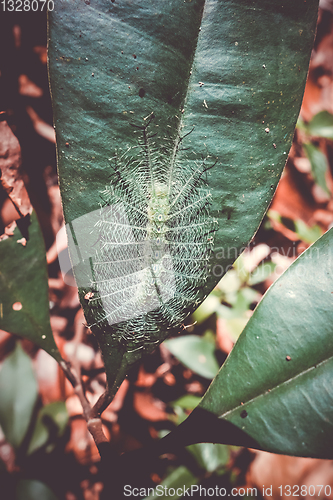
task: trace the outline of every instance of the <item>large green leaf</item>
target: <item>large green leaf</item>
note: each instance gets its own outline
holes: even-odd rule
[[[49,23],[49,67],[57,140],[59,176],[72,261],[85,315],[102,348],[109,381],[112,385],[119,367],[117,386],[129,366],[152,349],[171,332],[180,329],[183,321],[203,300],[254,234],[260,223],[274,192],[288,153],[302,97],[316,22],[317,0],[238,0],[193,0],[97,1],[91,2],[58,0]]]
[[[0,242],[0,260],[1,264],[0,273],[0,328],[9,332],[25,337],[44,349],[59,362],[61,357],[55,343],[50,325],[48,291],[48,280],[46,264],[44,241],[36,215],[33,211],[31,218],[31,223],[28,227],[27,240],[23,238],[19,228],[14,229],[14,235]]]
[[[20,445],[28,429],[38,394],[38,385],[33,371],[31,359],[23,350],[18,342],[14,351],[6,358],[0,371],[0,424],[8,441],[17,449]]]
[[[331,229],[297,259],[283,275],[272,285],[257,308],[228,358],[192,416],[195,421],[200,412],[201,425],[205,426],[206,419],[209,414],[218,416],[214,437],[214,442],[225,442],[228,438],[225,433],[225,421],[230,422],[253,439],[252,445],[269,451],[286,454],[324,458],[333,458],[333,339],[332,335],[333,315],[333,229]]]
[[[166,341],[165,344],[169,351],[183,363],[184,365],[203,377],[210,379],[213,379],[217,373],[219,368],[215,355],[215,344],[209,340],[195,335],[189,335],[171,339]]]

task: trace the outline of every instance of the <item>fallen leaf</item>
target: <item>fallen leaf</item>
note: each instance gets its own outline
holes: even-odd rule
[[[135,392],[133,396],[133,406],[138,415],[144,419],[154,422],[166,420],[169,418],[165,410],[165,405],[161,401],[157,400],[153,397],[151,393]]]
[[[18,210],[19,216],[25,216],[32,213],[32,207],[20,173],[21,161],[21,150],[19,142],[6,121],[0,121],[0,159],[1,181],[2,187],[5,191],[14,205],[16,211]],[[16,217],[13,220],[20,218]]]
[[[27,75],[23,74],[21,74],[18,78],[18,90],[20,95],[22,95],[37,98],[41,97],[43,94],[43,90],[39,87],[32,81],[31,81]]]
[[[55,143],[55,133],[54,128],[39,117],[39,116],[31,106],[26,106],[26,110],[32,122],[33,126],[35,130],[38,134],[52,143]]]

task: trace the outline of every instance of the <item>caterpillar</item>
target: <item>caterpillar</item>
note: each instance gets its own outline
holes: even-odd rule
[[[142,127],[137,127],[140,137],[139,145],[113,157],[110,183],[101,194],[103,201],[100,212],[100,219],[95,227],[98,232],[98,247],[93,263],[93,279],[90,289],[83,291],[88,302],[86,310],[93,330],[106,328],[112,332],[112,337],[125,345],[128,351],[135,351],[161,342],[161,332],[176,328],[181,325],[200,295],[200,290],[206,279],[217,223],[209,214],[211,195],[207,187],[205,177],[209,169],[217,163],[209,165],[208,157],[188,166],[184,156],[181,161],[177,158],[182,145],[183,137],[178,136],[174,145],[174,153],[169,161],[158,152],[154,142],[154,136],[149,134],[150,121]]]

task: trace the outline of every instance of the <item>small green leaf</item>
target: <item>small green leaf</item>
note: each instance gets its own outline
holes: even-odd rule
[[[229,459],[229,450],[226,445],[210,443],[199,443],[188,446],[187,448],[197,461],[200,467],[204,468],[206,471],[211,473],[226,465]]]
[[[236,341],[244,329],[249,319],[248,317],[236,317],[228,319],[227,319],[226,323],[226,327],[228,332],[233,340]]]
[[[274,271],[277,265],[272,262],[273,261],[268,261],[261,264],[252,272],[248,280],[248,285],[250,286],[254,286],[266,280]]]
[[[313,243],[320,238],[322,232],[320,227],[316,225],[309,227],[303,220],[299,219],[294,221],[295,229],[296,232],[302,241],[312,244]]]
[[[277,211],[270,209],[269,211],[268,209],[267,216],[268,218],[275,222],[281,222],[281,215]]]
[[[53,443],[57,439],[62,436],[66,428],[68,421],[68,414],[66,404],[61,401],[57,401],[49,404],[43,407],[39,412],[29,446],[27,454],[30,454],[42,447],[52,438]]]
[[[311,135],[315,137],[321,137],[331,139],[333,139],[333,115],[327,111],[322,111],[314,116],[307,126],[307,132]]]
[[[168,493],[172,487],[175,491],[175,495],[172,495],[173,500],[177,500],[185,494],[186,496],[186,489],[191,487],[191,485],[195,485],[198,483],[198,479],[184,466],[180,466],[168,475],[166,479],[163,480],[161,484],[156,487],[155,492],[146,497],[145,500],[170,500],[170,496]],[[180,494],[177,493],[177,489],[178,491]],[[163,495],[163,491],[165,492]]]
[[[192,316],[192,320],[196,323],[200,324],[202,323],[209,317],[214,313],[215,313],[220,305],[220,300],[218,296],[217,296],[213,293],[211,293],[199,307],[193,312]]]
[[[33,371],[31,359],[23,350],[19,342],[17,344],[15,350],[6,358],[0,371],[0,424],[3,430],[7,440],[11,443],[14,448],[18,448],[21,444],[28,429],[38,394],[38,385]]]
[[[184,409],[193,410],[199,403],[201,399],[200,397],[191,394],[187,394],[183,396],[174,401],[169,403],[172,406],[176,406]]]
[[[58,498],[48,486],[41,482],[37,480],[23,479],[18,481],[16,488],[15,500],[58,500]]]
[[[187,335],[165,341],[165,345],[169,350],[180,362],[193,371],[203,377],[210,379],[214,378],[219,368],[214,352],[215,352],[215,347],[213,343],[195,335]]]
[[[329,167],[327,158],[323,152],[317,147],[310,143],[304,143],[303,146],[311,164],[312,173],[315,181],[327,194],[331,194],[327,186],[326,179],[326,173]]]
[[[59,362],[61,357],[54,340],[50,325],[48,291],[48,278],[46,264],[44,241],[35,212],[32,212],[31,223],[28,228],[29,239],[27,239],[25,247],[21,241],[22,235],[17,227],[14,231],[14,235],[0,242],[0,259],[1,263],[0,278],[1,297],[0,302],[0,328],[11,333],[27,338],[46,351]]]
[[[245,288],[241,288],[237,294],[235,302],[232,305],[233,317],[239,317],[244,313],[249,310],[250,306],[253,302],[257,302],[261,295],[257,291],[252,289],[248,287],[243,287]]]
[[[240,278],[236,269],[230,269],[220,281],[217,285],[217,288],[222,292],[227,295],[231,293],[239,292],[238,291],[242,284],[242,280],[241,282]],[[239,259],[241,258],[240,256]]]
[[[298,235],[300,239],[308,243],[313,243],[321,236],[322,232],[319,226],[315,225],[311,227],[306,224],[305,222],[300,219],[294,220],[285,217],[281,217],[279,213],[275,211],[271,210],[268,213],[268,217],[274,221],[278,222],[285,225],[289,229],[293,231]]]
[[[333,313],[333,228],[301,255],[279,279],[270,288],[252,316],[234,348],[197,408],[192,413],[179,432],[184,432],[188,421],[201,412],[206,415],[201,423],[204,427],[207,416],[217,415],[215,442],[230,442],[223,429],[229,422],[241,431],[244,442],[246,434],[258,448],[277,453],[324,458],[333,458],[333,348],[332,335]]]

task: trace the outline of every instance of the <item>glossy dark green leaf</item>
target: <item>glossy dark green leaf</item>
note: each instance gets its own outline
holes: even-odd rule
[[[255,311],[238,341],[199,405],[199,410],[218,417],[215,441],[219,442],[228,439],[223,430],[226,422],[233,424],[253,440],[257,447],[277,453],[324,458],[333,458],[333,342],[332,335],[333,313],[333,229],[331,229],[299,257],[281,277],[272,285]]]
[[[0,424],[7,439],[15,449],[19,447],[28,429],[38,394],[38,385],[33,371],[31,359],[23,350],[19,342],[14,351],[5,360],[0,371]]]
[[[14,230],[14,235],[0,242],[0,329],[25,337],[44,349],[58,361],[62,358],[56,346],[50,325],[48,291],[48,278],[46,264],[44,241],[35,212],[32,212],[31,223],[28,228],[28,236],[25,246],[23,236],[18,228]]]
[[[216,358],[214,354],[215,350],[215,344],[204,338],[202,338],[196,335],[187,335],[165,341],[165,344],[169,351],[187,367],[203,377],[210,379],[214,378],[218,371],[219,367]]]
[[[15,496],[15,500],[58,500],[58,498],[50,488],[45,484],[37,480],[27,479],[22,479],[17,482]]]
[[[301,102],[316,23],[317,0],[254,0],[248,1],[184,0],[150,0],[143,2],[98,0],[91,2],[58,0],[50,16],[49,37],[49,68],[57,139],[59,176],[72,260],[86,317],[101,346],[110,384],[118,385],[131,364],[150,351],[170,333],[179,330],[184,320],[204,299],[255,233],[272,198],[289,150]]]
[[[28,449],[27,454],[30,454],[44,446],[48,443],[53,445],[55,440],[62,436],[66,428],[68,421],[68,414],[65,402],[57,401],[42,407],[38,414],[33,432]]]

